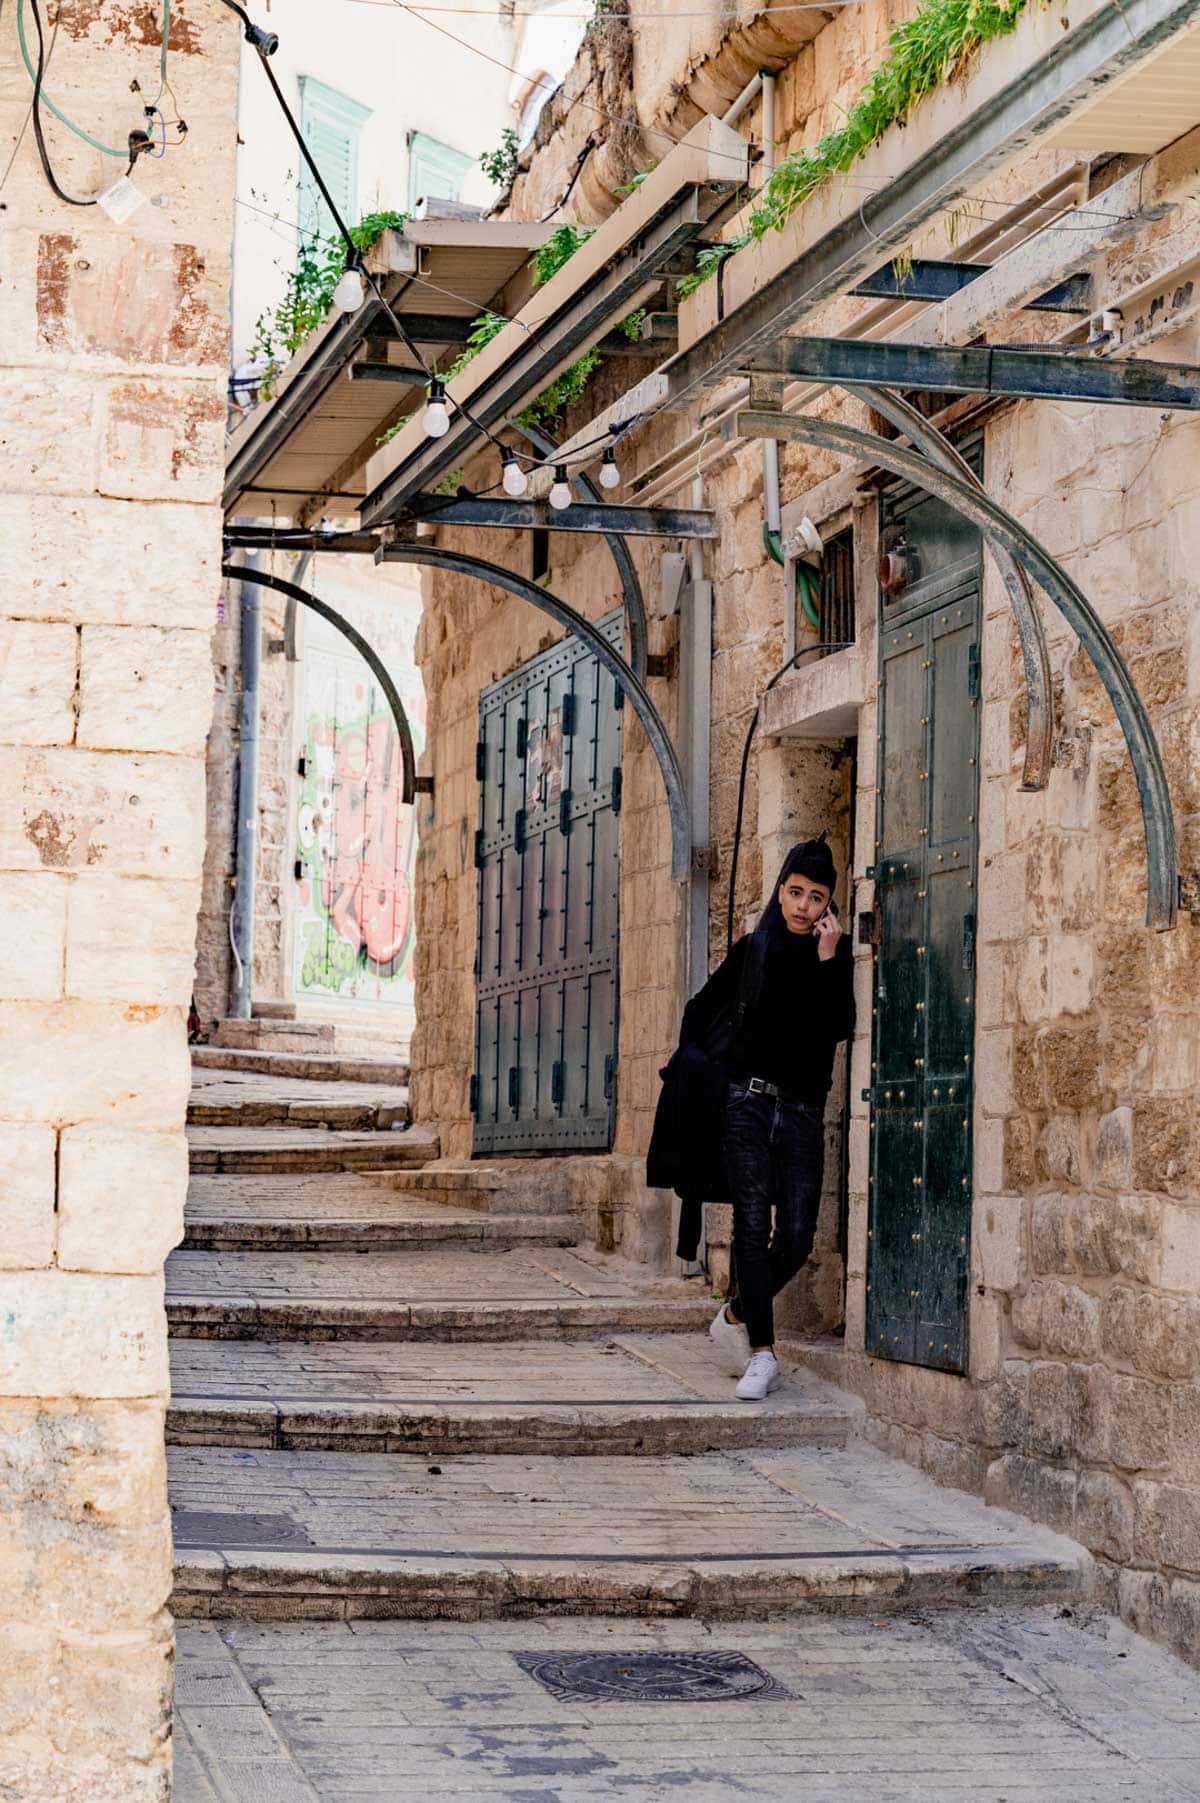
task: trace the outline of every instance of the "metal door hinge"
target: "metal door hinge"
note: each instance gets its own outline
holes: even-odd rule
[[[469,1108],[472,1118],[477,1118],[479,1110],[479,1079],[478,1074],[472,1074],[469,1086]]]
[[[963,942],[962,963],[965,970],[973,970],[975,963],[976,935],[976,917],[974,913],[966,913],[963,918]]]
[[[551,1079],[551,1103],[561,1111],[564,1099],[565,1089],[565,1065],[563,1061],[555,1061],[552,1066]]]
[[[611,1099],[614,1093],[617,1062],[615,1054],[610,1053],[605,1056],[604,1067],[604,1078],[603,1093],[606,1099]]]
[[[515,1113],[519,1106],[520,1078],[520,1067],[510,1067],[508,1075],[508,1105]]]
[[[477,741],[475,761],[475,774],[477,780],[483,780],[486,772],[486,744],[484,740]]]
[[[620,766],[614,768],[611,781],[611,803],[613,812],[618,815],[621,811],[623,788],[623,772]]]
[[[514,838],[514,849],[519,853],[523,853],[526,845],[526,810],[522,808],[517,810],[515,815],[513,832]]]
[[[869,1104],[873,1104],[874,1098],[874,1091],[872,1087],[866,1087],[861,1090],[861,1100]]]
[[[623,710],[625,695],[624,688],[620,683],[616,683],[614,690],[614,705],[617,711]]]
[[[517,719],[515,731],[515,754],[518,759],[523,759],[526,753],[528,732],[526,716],[521,716]]]
[[[559,806],[559,829],[561,834],[566,835],[570,833],[572,824],[572,793],[569,789],[565,789],[561,792]]]
[[[976,698],[980,695],[981,673],[981,654],[979,642],[973,642],[970,646],[968,652],[968,693],[970,697]]]
[[[480,827],[474,835],[474,864],[476,869],[482,868],[484,860],[484,830]]]
[[[570,736],[575,732],[576,712],[576,699],[573,693],[566,693],[563,697],[561,707],[561,729],[564,737]]]

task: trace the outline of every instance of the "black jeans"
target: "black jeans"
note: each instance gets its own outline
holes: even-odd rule
[[[774,1341],[773,1299],[809,1259],[815,1235],[823,1175],[824,1139],[823,1108],[778,1100],[750,1091],[743,1082],[730,1085],[725,1113],[724,1153],[733,1211],[733,1240],[730,1293],[736,1315],[745,1323],[752,1349],[770,1346]]]

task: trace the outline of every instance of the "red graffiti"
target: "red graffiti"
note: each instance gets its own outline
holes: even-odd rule
[[[402,762],[397,734],[390,719],[379,718],[364,731],[360,726],[339,732],[336,760],[332,854],[322,860],[321,899],[340,937],[358,952],[363,951],[382,976],[392,975],[405,950],[411,915],[411,890],[407,867],[413,827],[413,810],[401,803]]]

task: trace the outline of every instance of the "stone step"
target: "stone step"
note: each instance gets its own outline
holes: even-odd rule
[[[307,1097],[269,1096],[241,1096],[209,1086],[193,1090],[187,1110],[187,1125],[227,1126],[231,1127],[294,1124],[372,1131],[391,1131],[396,1122],[407,1125],[410,1115],[407,1091],[398,1091],[393,1100],[381,1100],[378,1090],[361,1099],[324,1094]],[[327,1086],[311,1084],[313,1091],[324,1091]]]
[[[178,1616],[333,1619],[376,1617],[468,1618],[553,1614],[746,1618],[811,1610],[909,1612],[970,1599],[1068,1601],[1086,1594],[1091,1561],[1081,1546],[967,1496],[938,1487],[924,1475],[858,1442],[844,1448],[811,1446],[661,1458],[430,1455],[176,1447],[169,1454],[176,1539],[176,1585],[171,1607]]]
[[[173,1395],[166,1432],[172,1444],[381,1452],[421,1451],[431,1457],[468,1453],[659,1456],[761,1446],[844,1443],[863,1413],[862,1404],[798,1366],[762,1405],[738,1402],[706,1336],[698,1335],[618,1335],[606,1343],[562,1344],[550,1350],[537,1341],[442,1346],[343,1342],[321,1345],[255,1344],[176,1339],[171,1349]]]
[[[193,1070],[232,1072],[289,1078],[355,1082],[400,1087],[408,1086],[410,1072],[407,1060],[339,1053],[237,1049],[214,1045],[192,1047]]]
[[[280,1127],[191,1127],[188,1136],[191,1171],[248,1172],[290,1172],[383,1170],[400,1166],[417,1167],[439,1157],[438,1135],[426,1128],[413,1128],[406,1131],[365,1131],[296,1126]]]
[[[376,1173],[334,1173],[194,1174],[189,1184],[183,1247],[192,1250],[296,1251],[307,1250],[377,1251],[415,1245],[484,1244],[496,1250],[529,1243],[570,1247],[579,1239],[580,1223],[575,1215],[493,1215],[445,1206],[396,1191]]]
[[[684,1283],[647,1280],[643,1271],[615,1259],[580,1250],[528,1247],[504,1251],[481,1242],[448,1248],[416,1246],[404,1251],[352,1252],[176,1251],[167,1263],[167,1312],[173,1336],[231,1340],[515,1340],[541,1335],[551,1340],[584,1338],[621,1331],[694,1331],[706,1326],[715,1309],[711,1297]]]
[[[575,1212],[553,1161],[521,1160],[500,1167],[481,1163],[462,1166],[439,1162],[429,1168],[395,1171],[376,1179],[399,1194],[450,1207],[485,1212],[499,1211],[509,1215],[526,1213],[540,1215]]]
[[[226,1019],[218,1023],[211,1041],[218,1046],[236,1049],[289,1051],[293,1050],[332,1051],[335,1043],[335,1029],[332,1023],[258,1016],[247,1019]]]

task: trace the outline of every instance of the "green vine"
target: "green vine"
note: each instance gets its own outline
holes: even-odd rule
[[[890,53],[869,79],[841,125],[823,136],[815,145],[792,152],[781,160],[752,212],[748,229],[735,237],[699,253],[694,270],[677,284],[679,295],[691,294],[713,275],[727,257],[785,225],[797,208],[838,175],[846,173],[894,125],[904,123],[922,98],[959,72],[984,42],[1011,33],[1030,0],[925,0],[912,19],[896,26],[890,36]]]
[[[494,150],[483,154],[479,159],[483,172],[492,183],[504,190],[510,188],[517,172],[519,153],[519,139],[517,131],[512,127],[505,127],[502,132],[500,145]]]
[[[323,322],[332,302],[333,291],[346,265],[346,248],[340,238],[323,238],[302,244],[297,264],[288,277],[281,300],[258,316],[250,356],[265,360],[269,366],[261,390],[264,399],[270,398],[271,387],[287,357],[300,348],[307,336]],[[400,230],[409,216],[392,210],[367,215],[349,230],[356,250],[366,253],[387,229]]]

